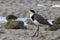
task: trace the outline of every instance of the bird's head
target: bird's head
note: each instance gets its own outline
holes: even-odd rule
[[[35,11],[33,10],[29,10],[28,13],[29,14],[35,13]]]

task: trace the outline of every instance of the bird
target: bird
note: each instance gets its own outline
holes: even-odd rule
[[[36,26],[37,24],[37,29],[33,36],[31,37],[38,36],[39,36],[39,25],[42,24],[52,26],[52,21],[49,22],[49,20],[44,18],[44,17],[36,13],[34,10],[30,9],[27,13],[29,14],[31,22],[32,21]]]

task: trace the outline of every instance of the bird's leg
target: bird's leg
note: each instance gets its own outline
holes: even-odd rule
[[[39,35],[39,24],[38,27],[36,31],[32,37],[36,37],[34,36],[38,37]]]

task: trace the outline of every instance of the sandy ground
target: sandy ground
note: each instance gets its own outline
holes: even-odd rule
[[[45,31],[44,28],[49,27],[45,25],[43,26],[43,25],[40,26],[39,35],[38,37],[31,37],[34,34],[37,28],[37,26],[34,25],[29,25],[29,26],[27,26],[28,29],[6,29],[4,28],[4,25],[0,24],[0,40],[60,40],[60,30],[57,31]],[[4,23],[5,24],[5,23]],[[45,26],[45,27],[44,26]]]
[[[39,14],[48,19],[54,19],[56,17],[60,16],[60,8],[59,7],[55,7],[55,8],[51,7],[52,5],[60,4],[60,1],[55,1],[55,2],[47,1],[47,0],[0,0],[0,16],[5,16],[5,17],[10,14],[16,15],[18,17],[24,18],[24,17],[29,17],[29,15],[26,13],[28,9],[29,10],[29,9],[34,9]],[[57,31],[45,31],[44,28],[48,26],[42,25],[42,27],[40,27],[40,31],[39,31],[39,37],[31,37],[34,33],[36,30],[38,28],[36,26],[32,26],[30,25],[30,26],[28,26],[28,29],[6,29],[4,28],[3,24],[0,24],[0,40],[60,40],[60,30]],[[32,30],[30,30],[31,28]],[[42,4],[40,5],[40,4]],[[42,5],[42,6],[41,5]]]

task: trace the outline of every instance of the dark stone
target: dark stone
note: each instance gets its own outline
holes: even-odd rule
[[[9,21],[11,22],[7,22],[5,28],[8,29],[28,29],[24,26],[24,22],[22,21]]]

